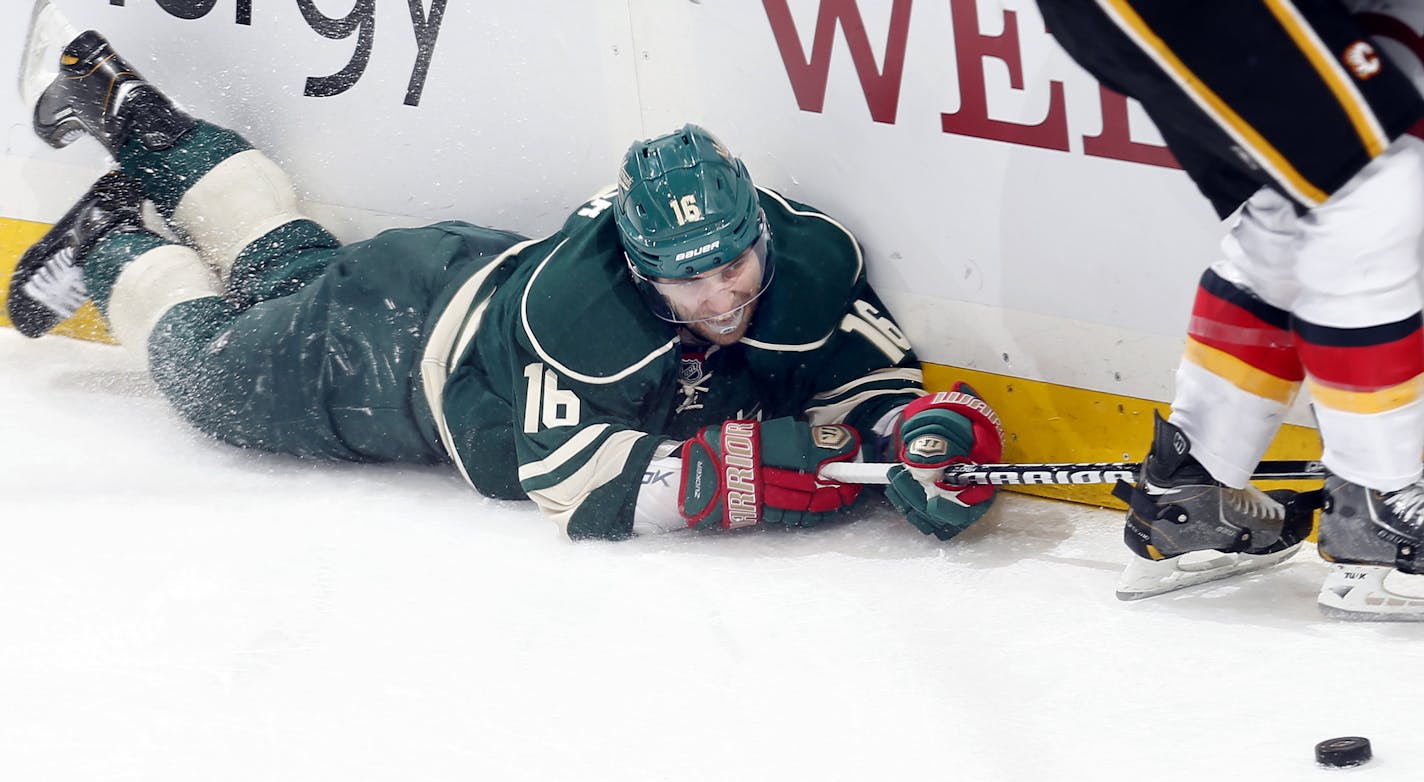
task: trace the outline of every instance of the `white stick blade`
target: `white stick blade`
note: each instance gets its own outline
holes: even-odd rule
[[[50,0],[37,0],[31,15],[25,50],[19,72],[19,91],[25,106],[32,110],[44,90],[58,74],[58,60],[64,46],[78,36],[79,32]]]

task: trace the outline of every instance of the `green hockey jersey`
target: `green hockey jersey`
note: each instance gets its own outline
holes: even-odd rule
[[[653,316],[631,280],[612,216],[613,191],[597,195],[571,215],[560,231],[546,238],[522,242],[451,284],[433,316],[421,364],[421,383],[441,444],[472,485],[486,495],[504,498],[531,498],[573,537],[619,539],[632,535],[635,503],[651,462],[704,426],[736,418],[802,417],[814,423],[846,422],[861,432],[868,459],[883,459],[874,429],[895,409],[923,393],[920,366],[905,337],[866,282],[862,250],[848,229],[819,211],[762,188],[760,195],[776,259],[774,278],[759,301],[745,338],[726,348],[680,339],[678,328]]]

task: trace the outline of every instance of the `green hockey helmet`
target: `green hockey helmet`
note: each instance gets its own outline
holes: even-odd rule
[[[700,126],[690,123],[671,133],[630,145],[620,169],[614,219],[633,275],[658,317],[677,322],[706,319],[707,313],[689,314],[667,301],[668,286],[694,278],[701,280],[741,259],[744,266],[753,255],[759,279],[751,298],[759,296],[773,276],[769,238],[757,191],[745,167],[717,138]]]

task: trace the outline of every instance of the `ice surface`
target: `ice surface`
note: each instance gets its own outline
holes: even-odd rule
[[[948,544],[921,536],[883,505],[866,508],[855,521],[813,531],[760,530],[734,536],[678,534],[614,544],[570,544],[529,505],[482,500],[447,469],[319,464],[241,451],[202,439],[175,417],[119,349],[55,338],[30,341],[5,328],[0,334],[0,776],[8,780],[776,780],[1309,780],[1345,775],[1374,782],[1424,779],[1424,738],[1417,719],[1424,626],[1338,624],[1317,616],[1314,595],[1325,569],[1311,551],[1276,571],[1127,605],[1112,597],[1124,556],[1118,514],[1011,495],[977,528]],[[1329,736],[1370,736],[1377,758],[1356,772],[1315,768],[1311,747]]]

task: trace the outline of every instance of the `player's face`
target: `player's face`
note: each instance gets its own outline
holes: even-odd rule
[[[745,335],[755,308],[756,300],[763,288],[763,264],[757,252],[758,245],[754,245],[727,265],[692,278],[656,281],[657,287],[680,320],[697,335],[716,344],[727,345],[735,343]]]

